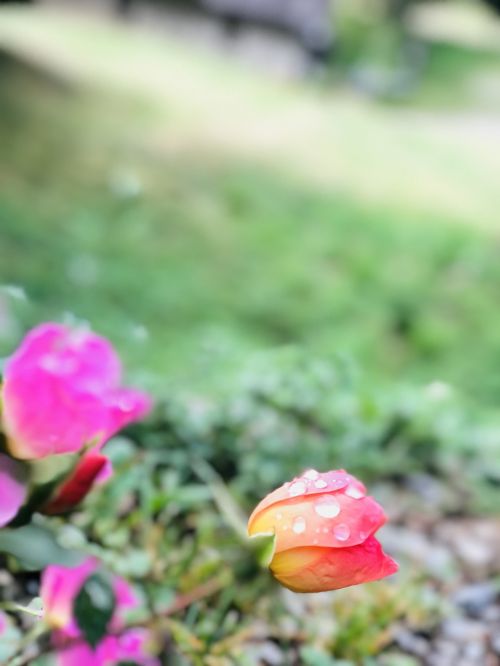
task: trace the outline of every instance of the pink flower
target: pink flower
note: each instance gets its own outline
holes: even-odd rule
[[[367,496],[365,487],[359,480],[342,470],[321,473],[311,469],[272,492],[260,502],[249,519],[248,530],[250,536],[275,535],[273,558],[270,565],[273,575],[281,584],[295,592],[318,592],[332,590],[377,580],[393,574],[399,569],[397,563],[385,553],[374,535],[387,519],[382,507],[372,498]]]
[[[125,629],[125,612],[137,606],[137,601],[130,587],[124,579],[113,577],[113,589],[116,601],[115,610],[108,627],[109,635],[105,636],[93,650],[85,641],[73,615],[73,605],[78,594],[88,578],[97,572],[101,566],[96,558],[88,558],[79,566],[70,568],[52,565],[46,568],[42,575],[41,588],[41,595],[44,605],[44,615],[46,623],[54,629],[53,642],[57,652],[58,666],[110,666],[125,661],[132,661],[141,666],[158,666],[158,661],[147,653],[146,646],[149,635],[145,630]]]
[[[55,565],[48,566],[42,574],[40,595],[44,605],[44,618],[48,625],[57,630],[61,630],[65,636],[78,637],[80,633],[73,615],[73,604],[80,591],[87,579],[99,570],[100,566],[99,561],[95,558],[89,557],[81,564],[75,567],[66,567]],[[137,606],[137,601],[133,592],[126,581],[118,577],[113,578],[113,589],[116,599],[116,605],[114,614],[110,624],[114,628],[123,627],[124,611]]]
[[[54,454],[76,452],[89,443],[100,445],[127,424],[144,416],[152,406],[148,396],[136,390],[120,387],[121,375],[121,363],[112,346],[106,339],[86,330],[72,330],[62,324],[46,323],[38,326],[27,335],[6,365],[2,395],[2,423],[8,442],[9,451],[14,457],[22,459],[35,459]]]
[[[22,464],[14,460],[3,454],[0,454],[0,527],[9,523],[16,515],[18,511],[24,503],[27,495],[26,487],[24,482],[25,474]]]

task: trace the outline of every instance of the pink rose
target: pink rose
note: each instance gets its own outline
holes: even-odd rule
[[[387,519],[382,507],[372,498],[367,496],[365,487],[359,480],[342,470],[336,470],[323,473],[310,469],[300,477],[294,479],[272,492],[259,503],[249,519],[248,530],[250,536],[265,535],[275,535],[274,550],[270,567],[272,573],[281,584],[295,592],[319,592],[338,589],[377,580],[393,574],[399,569],[397,563],[385,553],[374,535]]]
[[[76,452],[89,443],[100,445],[124,426],[144,416],[150,410],[151,402],[148,396],[136,390],[121,387],[121,363],[111,344],[104,338],[85,330],[73,330],[61,324],[46,323],[38,326],[27,335],[6,365],[2,395],[2,422],[11,456],[21,459],[35,459],[57,454]]]

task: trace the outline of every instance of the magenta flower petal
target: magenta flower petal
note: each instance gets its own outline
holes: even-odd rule
[[[151,410],[152,402],[149,396],[142,392],[132,389],[118,389],[109,394],[108,401],[109,415],[110,419],[109,426],[109,437],[127,425],[144,417]]]
[[[25,482],[25,473],[22,464],[5,455],[0,454],[0,527],[6,525],[14,518],[25,501],[27,493]]]
[[[40,594],[44,604],[45,621],[55,629],[62,630],[64,635],[77,636],[79,632],[73,616],[73,602],[87,579],[99,570],[100,564],[96,558],[89,557],[81,564],[75,567],[66,567],[54,565],[47,566],[42,575]],[[118,629],[123,625],[125,612],[137,606],[138,601],[130,585],[123,578],[113,577],[113,587],[116,599],[116,606],[111,624],[114,629]]]
[[[98,569],[99,563],[96,558],[88,558],[80,565],[72,568],[55,565],[48,566],[42,573],[40,595],[43,601],[44,609],[44,616],[47,623],[55,629],[63,629],[70,635],[76,635],[78,631],[73,616],[73,602],[87,579]]]
[[[160,666],[158,661],[147,652],[148,631],[140,629],[125,629],[125,612],[137,606],[138,601],[132,589],[126,581],[118,577],[113,577],[113,585],[116,601],[115,611],[108,628],[110,635],[104,637],[93,650],[85,642],[73,616],[73,608],[74,602],[85,581],[99,569],[100,565],[97,559],[89,558],[77,567],[48,566],[42,574],[41,595],[44,605],[45,622],[54,629],[52,638],[57,654],[58,666],[112,666],[121,662],[132,661],[140,666]]]
[[[71,644],[66,647],[62,644],[57,654],[57,666],[113,666],[120,663],[131,661],[139,666],[159,666],[160,661],[147,653],[146,644],[148,636],[146,631],[140,630],[130,630],[118,636],[107,636],[94,651],[84,643]]]
[[[107,340],[87,330],[72,330],[62,325],[49,323],[40,325],[28,334],[6,366],[2,394],[3,410],[2,417],[3,427],[8,440],[9,451],[15,458],[34,459],[56,454],[76,452],[89,443],[102,444],[125,425],[145,415],[151,406],[150,398],[137,390],[120,388],[121,366],[117,354]]]

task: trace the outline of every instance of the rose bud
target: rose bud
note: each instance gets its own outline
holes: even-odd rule
[[[143,393],[120,387],[121,375],[121,363],[111,344],[103,338],[87,330],[73,330],[57,323],[46,323],[35,328],[26,337],[6,365],[2,390],[2,423],[10,455],[20,459],[37,459],[56,454],[77,452],[86,445],[103,443],[121,428],[145,415],[150,408],[150,398]]]
[[[3,454],[0,454],[0,527],[7,525],[14,518],[25,501],[27,493],[25,482],[26,473],[22,464]]]
[[[363,484],[343,470],[321,473],[311,469],[299,477],[275,490],[260,502],[249,519],[248,532],[250,536],[274,535],[274,550],[270,566],[271,572],[280,583],[295,592],[318,592],[337,589],[381,579],[396,572],[399,568],[395,561],[384,553],[374,534],[387,520],[383,510],[374,499],[366,495],[366,490]]]
[[[68,512],[75,507],[83,500],[96,484],[104,482],[112,473],[111,464],[108,458],[96,451],[91,451],[82,457],[68,478],[58,487],[53,495],[46,505],[41,509],[41,513],[49,515],[55,515]]]

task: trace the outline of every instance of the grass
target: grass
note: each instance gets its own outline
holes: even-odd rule
[[[297,344],[328,355],[355,355],[370,376],[383,380],[451,381],[475,398],[496,402],[500,393],[498,373],[492,371],[500,358],[498,299],[500,276],[495,240],[498,203],[494,153],[499,136],[483,144],[448,126],[444,117],[412,117],[407,110],[366,105],[341,93],[336,99],[311,90],[272,85],[238,69],[124,29],[82,21],[77,24],[49,13],[4,12],[0,25],[0,39],[15,52],[44,61],[46,75],[7,57],[2,60],[0,193],[1,281],[25,287],[30,301],[12,305],[22,325],[67,314],[86,319],[115,340],[136,368],[183,383],[215,382],[241,355],[257,348]]]

